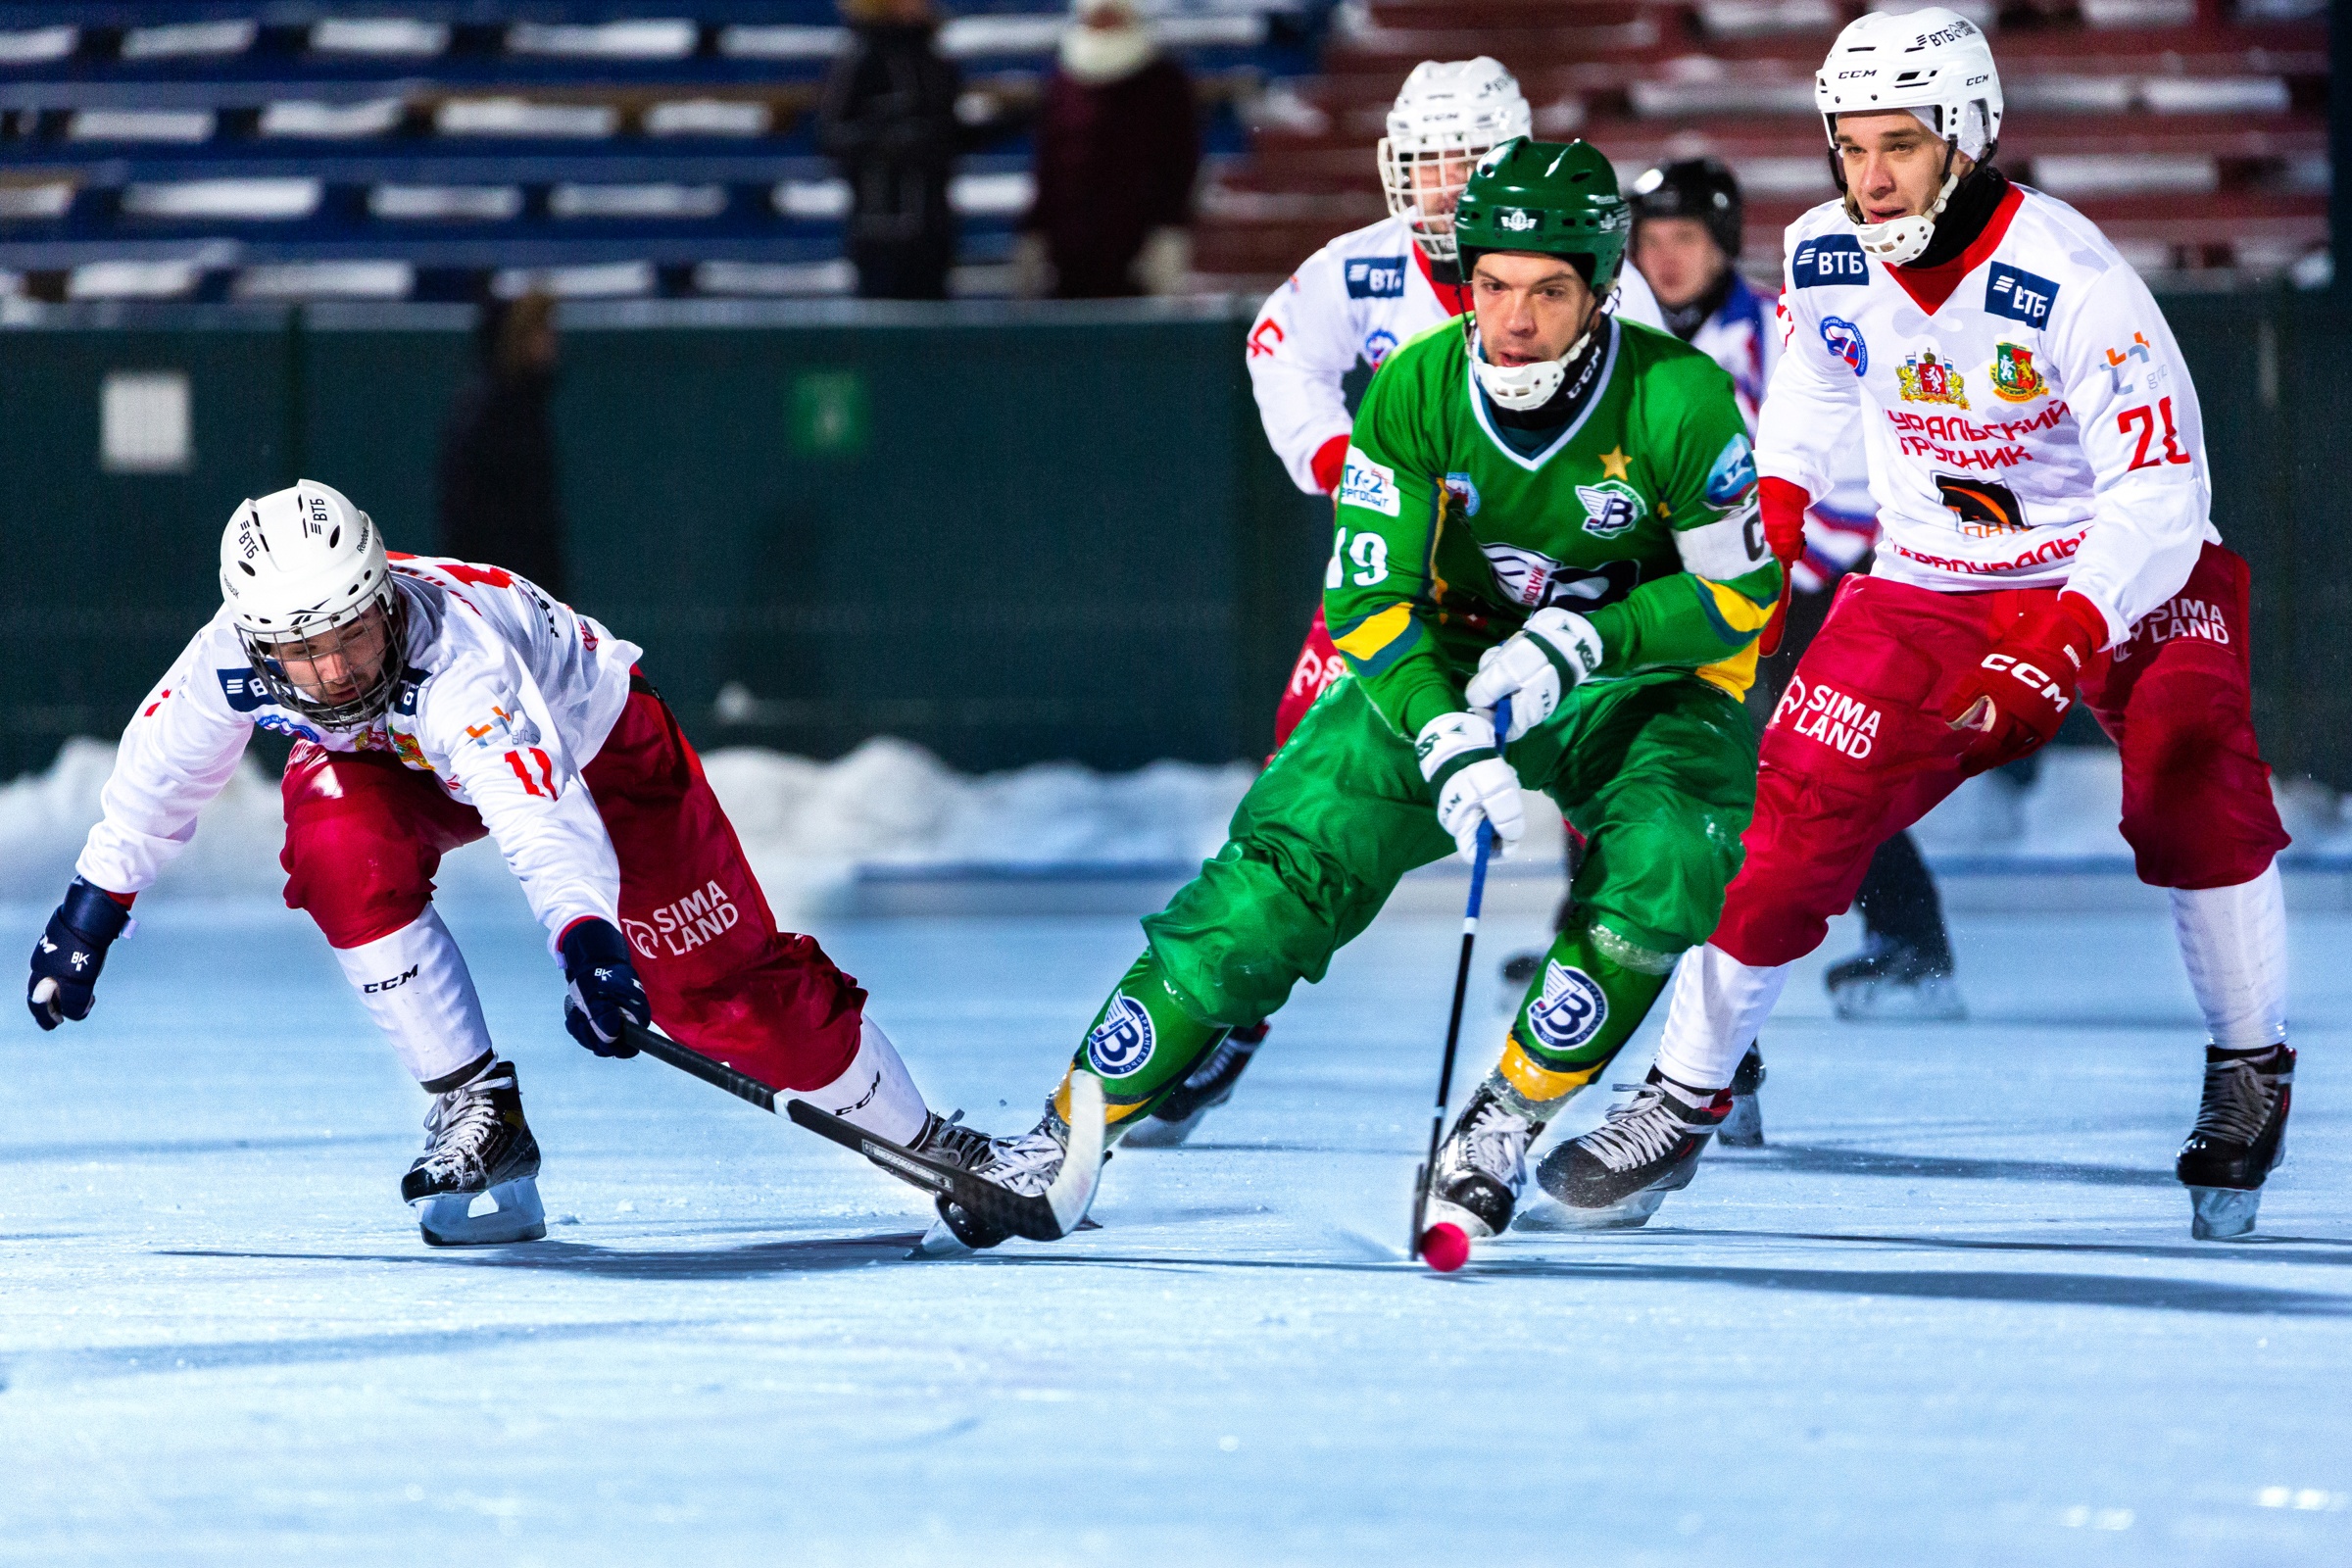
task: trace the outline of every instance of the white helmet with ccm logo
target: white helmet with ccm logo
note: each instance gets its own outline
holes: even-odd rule
[[[1468,61],[1419,63],[1408,75],[1386,119],[1388,133],[1378,145],[1377,158],[1390,212],[1405,221],[1417,245],[1433,263],[1457,260],[1451,214],[1473,164],[1497,145],[1532,134],[1532,112],[1513,74],[1497,61],[1484,56]],[[1415,180],[1415,166],[1439,165],[1439,178]],[[1460,178],[1446,178],[1446,166],[1460,170]]]
[[[1837,122],[1838,115],[1907,110],[1946,142],[1946,173],[1937,199],[1927,214],[1877,223],[1856,224],[1863,250],[1888,264],[1901,265],[1924,252],[1958,179],[1949,171],[1953,152],[1982,164],[1997,144],[2003,116],[2003,95],[1989,41],[1977,25],[1948,8],[1930,7],[1900,14],[1870,13],[1842,29],[1817,74],[1815,98],[1830,144],[1834,173],[1842,192],[1844,176],[1837,156]]]

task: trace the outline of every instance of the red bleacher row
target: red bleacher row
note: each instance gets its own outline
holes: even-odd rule
[[[1279,84],[1260,107],[1250,160],[1225,169],[1204,195],[1200,267],[1242,287],[1276,280],[1326,239],[1384,213],[1371,151],[1399,81],[1417,60],[1494,55],[1520,75],[1544,137],[1585,136],[1607,152],[1627,179],[1657,161],[1712,153],[1741,175],[1750,212],[1744,269],[1762,277],[1778,273],[1782,226],[1833,191],[1811,97],[1812,74],[1836,29],[1861,7],[1808,0],[1375,0],[1336,27],[1317,78]],[[2242,279],[2275,274],[2326,243],[2328,226],[2327,20],[2243,20],[2212,1],[2046,0],[2032,12],[2005,5],[1993,37],[2009,107],[1999,155],[2003,169],[2073,203],[2100,223],[2144,272]],[[2153,16],[2160,24],[2088,26],[2084,13],[2110,23]]]

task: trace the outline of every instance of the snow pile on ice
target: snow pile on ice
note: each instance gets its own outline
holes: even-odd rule
[[[865,865],[1183,863],[1205,858],[1221,843],[1231,811],[1256,772],[1248,762],[1217,766],[1162,761],[1127,774],[1102,774],[1071,763],[1050,763],[980,777],[958,774],[917,745],[883,737],[831,763],[756,749],[721,750],[705,759],[710,777],[779,913],[819,904]],[[54,900],[99,811],[99,793],[115,761],[114,744],[75,738],[48,769],[0,786],[0,901]],[[250,758],[204,814],[188,851],[159,884],[156,893],[211,896],[271,892],[281,887],[282,823],[277,784]],[[440,881],[445,892],[473,892],[506,877],[494,853],[480,845],[448,858]]]
[[[1046,763],[980,777],[956,773],[918,745],[881,737],[829,763],[760,749],[726,749],[706,758],[708,772],[782,919],[822,909],[866,867],[1165,867],[1194,862],[1213,853],[1256,768],[1244,762],[1215,766],[1164,761],[1125,774],[1104,774],[1071,763]],[[1919,825],[1922,846],[1937,858],[2125,862],[2130,853],[2117,831],[2122,787],[2117,755],[2101,747],[2045,752],[2037,781],[2022,788],[1998,773],[1970,781]],[[0,786],[0,901],[48,903],[69,877],[116,755],[112,743],[75,738],[47,770]],[[277,783],[250,759],[204,815],[191,847],[156,889],[159,895],[242,895],[277,892],[282,830]],[[2278,801],[2296,842],[2294,857],[2352,855],[2352,827],[2334,791],[2304,781],[2279,787]],[[503,865],[486,844],[449,857],[439,881],[445,894],[472,894],[511,887]],[[1531,829],[1548,833],[1550,813],[1530,804]],[[1522,858],[1545,858],[1557,850],[1537,844]]]

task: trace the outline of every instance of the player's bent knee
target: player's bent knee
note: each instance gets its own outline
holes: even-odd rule
[[[381,939],[416,920],[429,903],[438,857],[389,823],[373,822],[360,815],[336,813],[291,824],[280,862],[289,874],[284,895],[287,906],[312,915],[332,948],[349,949]]]

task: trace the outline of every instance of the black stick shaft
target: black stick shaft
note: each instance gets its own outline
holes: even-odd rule
[[[624,1022],[624,1034],[641,1053],[654,1057],[772,1113],[776,1112],[775,1093],[765,1085],[726,1065],[700,1054],[655,1031]]]

